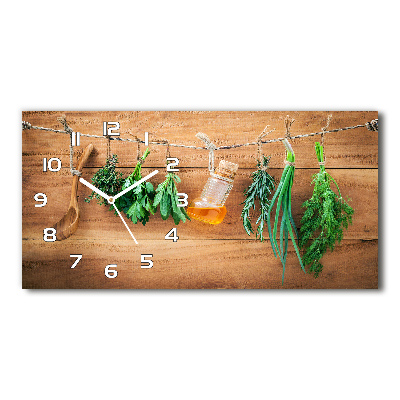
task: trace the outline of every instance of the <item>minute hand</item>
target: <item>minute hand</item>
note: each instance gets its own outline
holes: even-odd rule
[[[109,200],[109,196],[102,191],[91,184],[84,179],[83,178],[79,178],[79,181],[86,186],[107,200]]]
[[[133,184],[116,195],[112,198],[115,200],[122,196],[134,188],[150,178],[155,175],[160,171],[156,170],[155,170],[143,178]]]

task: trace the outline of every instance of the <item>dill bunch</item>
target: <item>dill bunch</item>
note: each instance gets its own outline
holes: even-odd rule
[[[256,234],[256,239],[260,238],[260,242],[264,241],[263,231],[266,224],[267,217],[270,201],[268,198],[272,193],[275,188],[275,179],[266,171],[271,157],[263,156],[262,163],[261,161],[257,161],[258,170],[251,174],[252,182],[248,188],[244,190],[245,201],[243,202],[244,206],[241,214],[241,218],[243,221],[243,227],[248,235],[254,233],[249,214],[251,209],[256,209],[256,200],[259,199],[259,207],[260,215],[256,222],[257,227]]]
[[[320,164],[320,171],[313,176],[314,189],[312,197],[308,200],[304,202],[302,206],[305,210],[304,214],[301,220],[300,237],[299,246],[306,251],[302,258],[304,264],[309,266],[308,272],[317,278],[323,269],[323,266],[320,261],[328,248],[333,251],[336,245],[340,243],[343,237],[343,232],[352,222],[353,209],[342,197],[340,190],[336,182],[331,175],[327,173],[323,164],[324,159],[323,150],[323,146],[317,142],[315,148],[318,160]],[[339,194],[336,194],[331,188],[333,182]]]

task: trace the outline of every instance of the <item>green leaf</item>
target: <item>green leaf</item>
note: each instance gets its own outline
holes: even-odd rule
[[[164,194],[162,190],[160,190],[156,195],[154,199],[153,206],[153,207],[157,207],[160,203],[163,197],[163,193]]]
[[[160,205],[160,212],[163,219],[166,220],[170,214],[171,210],[171,201],[170,196],[166,193],[164,193]]]

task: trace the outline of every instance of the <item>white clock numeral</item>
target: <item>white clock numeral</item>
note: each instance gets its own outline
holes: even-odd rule
[[[117,265],[115,264],[110,264],[112,265],[107,265],[105,269],[105,276],[108,278],[116,278],[118,275],[118,271],[114,269],[109,269],[112,268],[117,268]]]
[[[45,228],[43,232],[43,238],[45,242],[52,242],[56,241],[56,229],[52,228]]]
[[[177,235],[177,228],[175,227],[170,230],[165,237],[165,240],[174,240],[172,241],[176,242],[180,239],[179,238]]]
[[[153,257],[153,254],[141,254],[141,264],[142,262],[141,268],[144,269],[149,269],[153,267],[153,261],[151,260],[146,259],[146,257]],[[143,265],[145,263],[148,265]]]
[[[83,255],[81,254],[71,254],[70,257],[73,258],[71,257],[75,257],[77,258],[71,267],[71,269],[74,269],[80,261],[82,259]]]
[[[71,145],[75,147],[76,146],[80,146],[80,137],[81,133],[79,132],[72,132],[71,139]]]
[[[42,202],[42,204],[35,204],[35,207],[44,207],[47,203],[47,198],[46,194],[42,193],[38,193],[36,194],[35,194],[34,198],[36,202]]]
[[[118,122],[103,122],[103,136],[120,136],[120,132],[115,132],[120,129],[120,123]],[[114,125],[115,126],[110,126],[110,125]]]
[[[145,145],[148,146],[149,144],[149,132],[145,132]]]
[[[43,158],[43,171],[45,172],[48,170],[52,172],[57,172],[61,170],[62,164],[60,159],[58,158],[50,158],[47,162],[47,158]],[[53,161],[57,162],[57,167],[55,168],[54,169],[52,165]]]
[[[177,193],[178,197],[178,207],[187,207],[188,205],[188,195],[185,193]],[[179,197],[183,197],[184,198],[179,198]]]
[[[179,172],[179,169],[177,168],[172,168],[175,167],[179,164],[179,159],[177,158],[167,158],[167,162],[170,162],[167,165],[167,172]]]

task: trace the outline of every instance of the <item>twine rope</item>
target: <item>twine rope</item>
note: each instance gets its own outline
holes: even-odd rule
[[[286,160],[284,161],[285,165],[289,165],[295,167],[295,162],[291,162]]]
[[[292,125],[294,121],[295,123],[295,119],[290,119],[289,115],[287,115],[284,121],[286,129],[285,138],[290,139],[292,139],[290,132],[291,125]]]
[[[70,136],[69,148],[70,164],[70,171],[72,176],[77,175],[79,178],[82,174],[82,173],[75,169],[73,165],[73,161],[74,151],[72,143],[73,141],[73,135],[74,133],[72,129],[67,124],[65,116],[63,116],[56,119],[63,125],[65,130]]]
[[[321,140],[321,144],[323,149],[323,153],[324,159],[322,162],[318,162],[319,165],[321,166],[325,166],[326,159],[325,155],[324,142],[324,137],[327,130],[330,124],[332,118],[332,114],[329,114],[327,118],[327,122],[325,126],[325,127],[322,128]]]
[[[368,122],[365,124],[368,130],[373,131],[377,131],[378,133],[378,119],[375,119],[370,122]]]
[[[203,133],[199,132],[195,136],[200,139],[205,143],[206,147],[209,151],[209,171],[213,174],[215,169],[214,162],[215,162],[214,157],[214,152],[217,148],[211,141],[207,135]]]
[[[262,138],[267,136],[267,135],[275,130],[276,129],[273,129],[268,131],[266,130],[270,127],[269,126],[268,124],[264,129],[262,133],[258,136],[257,143],[257,158],[259,162],[259,170],[266,171],[268,168],[268,166],[264,166],[263,163],[262,143]]]
[[[137,152],[136,150],[137,158],[137,163],[142,164],[144,163],[144,161],[141,157],[140,143],[140,139],[135,135],[129,132],[126,132],[130,135],[135,139],[130,141],[138,143],[137,144]]]
[[[339,128],[323,131],[297,135],[289,137],[293,139],[309,137],[330,133],[334,133],[361,128],[366,128],[369,130],[378,132],[378,119],[366,123],[347,127]],[[57,133],[70,134],[67,131],[44,127],[34,126],[26,121],[22,121],[22,129],[27,130],[31,129]],[[237,144],[215,147],[215,151],[258,145],[258,139],[257,141],[245,143]],[[176,147],[200,150],[210,150],[206,147],[194,146],[175,143],[168,143],[169,147]],[[280,137],[280,138],[265,140],[261,140],[262,144],[282,142],[287,137]],[[115,140],[123,142],[138,142],[138,140],[133,140],[128,138],[124,138],[112,136],[109,140]],[[86,134],[81,133],[80,137],[87,137],[103,139],[108,139],[105,136]],[[162,142],[153,141],[148,143],[151,145],[167,145],[167,143]],[[145,140],[139,140],[139,142],[144,144]]]

